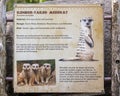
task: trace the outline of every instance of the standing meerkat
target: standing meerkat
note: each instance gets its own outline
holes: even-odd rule
[[[35,75],[35,81],[38,85],[40,82],[40,75],[39,64],[35,63],[33,64],[32,65],[32,69]]]
[[[85,61],[89,61],[93,60],[94,52],[93,53],[94,41],[92,35],[93,31],[92,30],[93,19],[90,17],[86,17],[88,18],[82,18],[80,21],[81,30],[80,28],[80,34],[77,46],[76,56],[72,58],[64,59],[60,59],[60,61],[71,61],[78,60]]]
[[[86,18],[84,18],[80,20],[81,30],[80,31],[80,35],[77,47],[76,57],[77,57],[81,60],[93,60],[94,52],[93,51],[94,43],[92,35],[93,31],[92,30],[93,19],[90,17]]]
[[[24,63],[23,65],[21,74],[22,74],[24,79],[25,85],[28,85],[33,86],[35,81],[35,74],[32,69],[30,64],[28,63]]]
[[[42,64],[44,65],[40,67],[41,80],[42,83],[45,83],[43,82],[48,83],[50,78],[51,78],[51,64],[47,63],[44,63],[46,64]]]

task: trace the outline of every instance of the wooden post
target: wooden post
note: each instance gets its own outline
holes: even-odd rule
[[[6,11],[5,2],[7,1],[3,0],[0,0],[0,96],[7,96],[5,90],[5,72],[6,74],[5,69],[6,62],[4,61],[6,61],[5,50],[5,33],[6,27],[5,29],[6,19]]]
[[[113,15],[112,22],[112,96],[120,96],[120,0],[113,0],[112,5],[112,17]]]

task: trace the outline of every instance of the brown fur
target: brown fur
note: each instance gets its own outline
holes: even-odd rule
[[[23,69],[21,73],[23,74],[24,81],[26,85],[28,85],[33,86],[35,81],[35,75],[32,69],[30,64],[29,63],[25,63],[24,65],[23,63]]]
[[[41,80],[42,83],[45,83],[43,82],[48,83],[51,76],[51,64],[45,63],[46,64],[42,64],[44,65],[40,67]]]
[[[25,84],[24,81],[24,77],[22,73],[18,72],[17,75],[17,84],[20,85],[24,85]]]
[[[33,64],[32,65],[32,70],[34,71],[35,77],[35,81],[38,85],[40,82],[40,75],[39,64],[35,64],[37,63]]]

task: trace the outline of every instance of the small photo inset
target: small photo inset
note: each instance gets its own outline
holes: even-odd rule
[[[55,85],[56,83],[56,77],[55,64],[55,60],[30,60],[28,61],[17,61],[17,85],[20,86],[38,86],[51,85]]]

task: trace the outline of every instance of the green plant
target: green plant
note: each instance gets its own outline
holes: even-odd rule
[[[7,11],[13,10],[14,6],[14,3],[38,3],[48,1],[46,0],[10,0],[6,3]]]
[[[7,11],[13,10],[14,0],[10,0],[6,3],[6,7]]]

